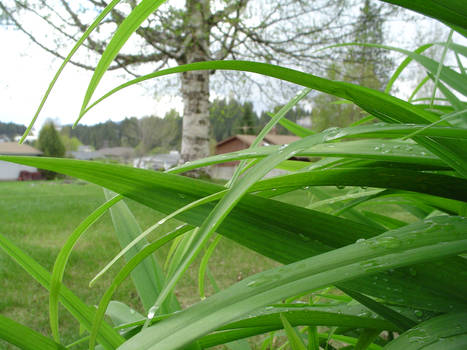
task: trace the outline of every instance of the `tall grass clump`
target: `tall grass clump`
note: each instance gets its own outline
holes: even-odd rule
[[[142,1],[124,21],[105,50],[88,87],[78,120],[97,103],[124,88],[148,79],[194,70],[235,70],[259,74],[301,85],[304,90],[273,116],[250,149],[188,163],[162,173],[110,164],[65,159],[1,156],[1,160],[42,168],[82,179],[104,187],[107,200],[79,225],[64,244],[51,271],[46,270],[9,240],[0,235],[0,247],[37,281],[50,291],[49,314],[53,340],[0,315],[0,338],[25,349],[62,349],[85,343],[89,349],[201,349],[223,344],[233,349],[249,349],[251,345],[244,339],[255,336],[256,346],[266,349],[274,345],[294,349],[458,349],[467,349],[467,219],[467,129],[466,116],[467,76],[461,57],[467,55],[467,47],[454,42],[429,44],[412,52],[389,47],[379,47],[404,53],[407,59],[396,69],[384,93],[349,83],[330,80],[279,66],[249,61],[221,61],[199,62],[155,72],[128,82],[91,101],[101,78],[127,39],[163,1]],[[90,281],[91,285],[123,256],[126,263],[115,275],[96,308],[83,302],[61,282],[69,256],[82,233],[106,211],[110,211],[122,251]],[[281,117],[312,89],[334,95],[357,105],[380,122],[330,129],[316,134]],[[215,282],[209,272],[209,257],[221,237],[226,237],[284,265],[246,278],[231,286],[206,297],[205,281]],[[392,85],[411,60],[421,64],[444,97],[441,102],[434,98],[427,104],[403,101],[390,94]],[[467,36],[467,3],[461,1],[415,0],[387,0],[392,3],[438,19],[462,35]],[[200,301],[183,310],[173,292],[177,283],[194,260],[201,257],[199,273]],[[241,161],[232,179],[224,186],[178,175],[200,167],[235,160]],[[60,344],[59,302],[70,312],[87,332],[74,344]],[[124,201],[128,197],[167,216],[142,232]],[[129,275],[132,279],[146,314],[140,314],[121,303],[112,300],[113,293]],[[286,146],[259,147],[261,139],[278,122],[302,138]],[[441,45],[458,57],[458,67],[449,67],[422,54],[429,45]],[[174,219],[184,223],[150,241],[146,236],[165,222]],[[166,244],[171,246],[165,264],[159,264],[152,253]],[[321,156],[318,162],[289,162],[288,158]],[[288,169],[287,175],[263,179],[274,168]],[[64,63],[68,61],[79,46],[104,17],[105,12],[95,22]],[[113,1],[105,11],[109,11],[120,1]],[[44,102],[58,77],[58,73],[47,92]]]

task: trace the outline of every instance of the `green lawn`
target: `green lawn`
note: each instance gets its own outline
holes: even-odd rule
[[[101,187],[81,182],[73,182],[54,181],[50,182],[0,182],[0,232],[33,257],[47,269],[51,270],[59,249],[77,225],[105,200]],[[100,297],[121,263],[99,280],[93,288],[88,287],[89,280],[120,250],[115,236],[109,214],[105,214],[96,224],[89,229],[78,243],[70,258],[63,282],[89,305],[97,304]],[[48,319],[48,292],[36,282],[5,254],[0,249],[0,313],[45,334],[50,335]],[[217,248],[210,262],[210,269],[220,287],[224,288],[242,278],[274,266],[273,262],[242,247],[227,239],[223,239]],[[189,305],[199,300],[197,289],[197,271],[195,265],[179,284],[176,293],[183,305]],[[80,325],[62,307],[60,315],[60,322],[62,338],[65,344],[75,340]],[[143,229],[153,224],[161,218],[161,214],[128,200],[128,204]],[[124,302],[141,311],[137,296],[129,278],[115,294],[115,299]],[[162,229],[168,230],[174,223],[168,222]],[[0,341],[0,348],[13,349]],[[165,250],[157,257],[162,261]]]

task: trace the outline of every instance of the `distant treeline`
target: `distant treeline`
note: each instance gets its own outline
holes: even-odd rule
[[[76,138],[83,144],[92,146],[96,149],[107,147],[123,146],[136,148],[142,154],[152,151],[166,151],[180,148],[182,132],[182,118],[177,111],[171,110],[162,118],[151,116],[140,118],[127,118],[120,122],[109,121],[90,126],[84,125],[79,125],[73,130],[70,125],[62,127],[61,134],[71,138]],[[251,101],[242,103],[234,99],[217,99],[212,102],[210,109],[211,137],[217,142],[236,134],[257,134],[262,127],[271,119],[265,112],[258,116],[253,109]],[[294,108],[286,115],[287,119],[294,121],[310,115],[310,112],[300,108]],[[288,134],[286,129],[278,124],[276,132],[280,134]],[[275,111],[282,107],[277,105]]]
[[[25,132],[26,128],[24,125],[17,124],[10,122],[11,123],[6,123],[0,122],[0,136],[6,135],[10,140],[13,140],[15,136],[20,135],[21,135]]]
[[[67,150],[76,150],[79,144],[90,145],[96,150],[106,147],[117,147],[121,146],[135,148],[139,154],[145,154],[151,152],[164,152],[175,149],[180,149],[182,133],[182,118],[177,111],[171,110],[162,118],[155,116],[144,117],[139,119],[135,117],[127,118],[119,122],[110,121],[93,125],[79,125],[73,129],[70,125],[62,126],[60,133]],[[240,102],[234,99],[216,99],[211,104],[210,111],[211,137],[214,143],[237,134],[257,134],[271,118],[264,112],[259,115],[253,110],[253,104],[249,102]],[[12,138],[16,135],[22,134],[25,130],[25,126],[12,123],[6,124],[0,122],[0,135],[5,134]],[[297,107],[287,113],[286,118],[293,121],[309,116],[310,112]],[[289,132],[279,124],[276,128],[276,133],[285,134]],[[279,110],[281,106],[277,106],[274,111]]]
[[[109,121],[90,126],[84,125],[79,125],[72,129],[70,124],[63,126],[60,132],[65,138],[74,139],[78,139],[82,144],[91,146],[96,149],[100,149],[106,147],[117,147],[122,146],[136,148],[142,155],[152,150],[161,151],[166,151],[174,149],[179,149],[181,141],[182,119],[175,110],[171,110],[162,118],[154,116],[143,117],[139,119],[135,117],[127,118],[119,122]]]

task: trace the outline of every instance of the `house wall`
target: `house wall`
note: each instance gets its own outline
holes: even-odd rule
[[[0,161],[0,181],[17,180],[21,171],[36,172],[38,172],[36,168],[18,164],[10,163],[11,162]]]

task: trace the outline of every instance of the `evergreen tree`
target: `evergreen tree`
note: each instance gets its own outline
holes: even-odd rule
[[[390,70],[393,66],[393,62],[389,57],[386,50],[371,47],[359,46],[352,46],[345,60],[343,76],[344,80],[375,89],[382,90],[389,77]],[[365,43],[380,44],[384,43],[384,38],[383,25],[388,14],[384,11],[394,11],[394,8],[389,8],[384,4],[379,4],[365,0],[363,5],[360,9],[360,13],[354,26],[354,33],[353,41],[359,43]]]
[[[42,151],[44,156],[51,157],[64,157],[65,153],[65,147],[61,139],[59,134],[55,128],[54,123],[50,122],[45,123],[40,131],[38,139],[38,148]]]
[[[256,114],[253,109],[253,104],[250,102],[245,102],[241,107],[241,112],[240,116],[237,120],[235,130],[237,131],[236,133],[248,134],[252,135],[256,134],[256,127],[258,124],[258,119]]]
[[[55,128],[53,122],[46,122],[40,131],[38,139],[38,148],[43,152],[43,156],[52,157],[64,157],[65,153],[65,147],[61,139],[59,134]],[[51,179],[55,178],[58,174],[54,172],[46,170],[41,170],[42,175],[47,179]]]
[[[344,56],[343,65],[332,64],[327,71],[327,77],[332,80],[342,80],[382,91],[388,80],[390,71],[393,66],[393,62],[387,54],[387,51],[372,47],[358,46],[351,46]],[[313,100],[313,130],[320,131],[333,126],[344,127],[365,117],[360,108],[352,104],[341,104],[336,97],[325,94],[319,94]],[[389,7],[385,4],[365,0],[354,25],[352,42],[380,44],[384,43],[384,33],[383,28],[385,20],[397,10],[393,7]]]
[[[7,123],[0,122],[0,136],[4,135],[7,136],[12,141],[14,137],[18,135],[22,135],[26,129],[27,128],[23,125],[17,124],[11,122]]]

